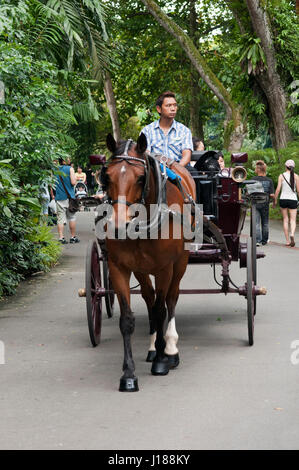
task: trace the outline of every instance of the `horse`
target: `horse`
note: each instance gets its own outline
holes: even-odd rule
[[[135,320],[130,305],[130,279],[132,272],[140,284],[141,294],[147,306],[149,319],[151,341],[147,361],[152,362],[151,371],[152,375],[165,375],[179,364],[179,357],[177,345],[178,339],[175,323],[175,309],[179,295],[179,285],[188,265],[189,250],[185,250],[182,224],[173,218],[169,220],[169,239],[162,239],[160,230],[156,239],[133,239],[120,237],[122,230],[127,228],[132,221],[132,214],[130,210],[132,204],[143,203],[148,213],[151,204],[157,204],[157,179],[153,165],[149,165],[149,157],[147,153],[147,140],[145,134],[140,134],[136,143],[129,141],[116,142],[110,133],[105,140],[111,155],[108,165],[102,169],[101,180],[109,202],[113,207],[113,217],[108,221],[115,231],[116,237],[109,237],[109,230],[105,240],[108,257],[108,263],[111,282],[120,306],[120,319],[119,324],[124,346],[123,374],[120,380],[119,391],[134,392],[139,390],[131,346],[131,339],[135,326]],[[184,192],[167,180],[166,185],[166,195],[168,207],[175,203],[182,213],[187,193],[194,201],[196,197],[195,183],[188,170],[175,161],[171,167],[174,172],[179,175]],[[180,238],[173,236],[173,224],[179,224]],[[155,289],[152,284],[149,275],[153,275],[155,280]],[[164,336],[164,327],[168,312],[168,323]]]

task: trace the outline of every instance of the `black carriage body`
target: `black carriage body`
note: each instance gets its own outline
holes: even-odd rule
[[[200,174],[194,178],[198,181],[197,188],[200,203],[203,207],[203,214],[211,220],[218,227],[225,239],[231,257],[231,261],[240,261],[240,266],[245,268],[244,262],[240,260],[244,257],[244,250],[242,244],[240,244],[240,238],[249,204],[247,199],[243,197],[242,188],[242,183],[234,180],[233,176],[232,167],[223,171],[209,170],[204,169],[205,159],[217,159],[221,152],[216,151],[192,152],[192,161],[196,161],[195,167]],[[195,252],[190,251],[190,263],[206,264],[215,263],[221,263],[220,251],[213,247],[213,243],[203,243],[201,249]]]
[[[218,189],[218,212],[219,214],[217,224],[225,238],[227,245],[232,257],[232,261],[238,261],[240,253],[240,237],[244,224],[248,205],[247,201],[243,199],[240,184],[227,177],[221,177]]]

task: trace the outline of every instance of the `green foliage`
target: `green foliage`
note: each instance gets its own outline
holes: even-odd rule
[[[45,61],[36,60],[32,52],[21,46],[5,43],[0,45],[0,76],[5,85],[5,104],[0,107],[0,145],[2,158],[11,158],[22,183],[37,184],[41,176],[41,172],[51,168],[53,160],[60,157],[67,158],[74,150],[75,144],[66,131],[71,124],[76,122],[72,110],[72,105],[66,94],[66,90],[59,85],[58,71],[53,65]]]
[[[246,148],[241,149],[248,152],[248,161],[246,165],[249,177],[254,175],[255,162],[258,160],[263,160],[267,165],[267,175],[271,177],[275,185],[277,185],[278,177],[285,169],[284,165],[285,161],[289,159],[293,159],[296,165],[296,168],[299,168],[299,141],[298,139],[289,143],[286,148],[279,150],[279,154],[270,148],[261,150],[246,150]]]
[[[7,0],[0,4],[0,80],[5,84],[5,103],[0,105],[0,197],[0,259],[1,265],[0,296],[13,293],[19,281],[34,272],[47,269],[56,261],[61,248],[53,239],[52,233],[43,223],[39,198],[41,182],[52,183],[53,162],[59,158],[77,160],[79,155],[86,161],[86,156],[98,137],[94,131],[99,120],[102,95],[102,85],[94,75],[109,64],[109,58],[105,28],[106,8],[100,0],[78,0],[74,2],[54,0]]]
[[[263,160],[267,165],[267,176],[271,177],[274,183],[274,187],[276,187],[278,182],[278,178],[281,173],[285,171],[285,167],[284,163],[289,159],[293,159],[295,162],[296,168],[299,168],[299,139],[289,142],[286,148],[279,150],[279,153],[275,152],[273,149],[269,148],[261,150],[248,150],[244,147],[241,151],[247,151],[248,155],[248,161],[245,165],[248,173],[248,179],[255,175],[254,168],[255,170],[255,164],[257,160]],[[278,206],[274,208],[270,204],[270,211],[269,215],[271,219],[281,220],[281,212]],[[230,160],[226,160],[227,163]]]
[[[298,78],[298,53],[299,31],[299,22],[295,7],[289,0],[282,0],[278,2],[268,2],[267,6],[272,28],[279,73],[283,80],[285,87],[289,86],[291,81]]]
[[[19,282],[27,276],[35,272],[48,270],[57,260],[61,249],[57,242],[53,240],[53,236],[49,228],[46,226],[39,225],[40,206],[38,200],[32,197],[30,185],[20,187],[18,179],[14,172],[9,160],[2,160],[0,163],[0,263],[1,267],[0,278],[0,297],[13,294]]]
[[[260,43],[261,42],[260,38],[256,38],[249,35],[250,34],[246,34],[241,37],[247,44],[240,46],[239,50],[240,56],[239,60],[242,66],[247,65],[247,73],[250,75],[252,72],[255,76],[256,73],[261,73],[265,70],[266,66],[266,60],[265,55]]]
[[[29,10],[33,2],[12,1],[0,6],[0,77],[5,86],[5,103],[0,105],[0,259],[1,266],[0,285],[0,296],[13,294],[20,280],[35,272],[48,269],[57,260],[60,250],[49,229],[41,225],[41,206],[38,198],[40,182],[51,180],[51,171],[53,160],[61,156],[67,158],[77,145],[69,135],[68,130],[76,121],[72,109],[67,87],[61,83],[61,77],[58,67],[43,58],[37,57],[36,51],[30,48],[30,37],[24,25],[30,30],[33,20]]]

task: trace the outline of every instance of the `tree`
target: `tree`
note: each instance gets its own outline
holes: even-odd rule
[[[109,51],[109,42],[105,24],[107,12],[107,7],[99,0],[92,1],[82,0],[71,1],[67,0],[46,0],[40,4],[40,9],[48,20],[50,19],[59,25],[64,34],[66,40],[63,43],[64,49],[60,49],[59,53],[69,70],[79,65],[79,69],[85,69],[88,74],[91,74],[91,78],[97,83],[97,87],[103,89],[111,119],[114,136],[118,141],[120,137],[120,129],[117,110],[109,68],[111,65],[111,55]],[[86,70],[86,65],[89,60],[92,65],[90,70]],[[57,45],[52,42],[52,46]]]
[[[204,142],[204,134],[203,123],[199,116],[198,109],[200,109],[200,88],[198,82],[198,73],[191,62],[190,79],[191,100],[190,103],[190,126],[192,134],[197,137]],[[198,29],[197,28],[197,14],[195,5],[197,0],[189,0],[189,17],[190,37],[195,44],[196,42]]]
[[[199,74],[208,86],[223,105],[226,113],[225,126],[225,133],[224,146],[230,150],[238,150],[241,148],[245,134],[244,123],[242,119],[242,109],[240,105],[234,102],[229,92],[218,79],[200,53],[189,36],[183,31],[181,27],[172,20],[157,4],[154,0],[141,0],[143,3],[164,29],[168,31],[178,42],[184,50]]]
[[[0,75],[5,87],[5,100],[0,106],[0,149],[1,153],[0,170],[0,296],[13,294],[20,280],[34,272],[48,269],[58,258],[60,249],[48,227],[42,224],[41,209],[39,202],[39,183],[50,181],[53,160],[60,157],[67,158],[75,149],[76,143],[68,134],[71,125],[75,120],[67,88],[61,84],[62,73],[54,64],[43,58],[36,56],[37,50],[31,46],[31,28],[34,22],[29,3],[15,0],[0,6]]]
[[[277,61],[277,48],[275,42],[275,33],[278,37],[277,26],[276,24],[276,34],[274,31],[274,18],[277,12],[284,8],[289,8],[289,16],[292,12],[289,2],[269,2],[266,3],[259,0],[233,1],[229,1],[225,2],[232,11],[238,23],[240,30],[243,35],[247,34],[255,35],[258,39],[262,52],[262,61],[265,65],[255,70],[249,69],[249,73],[253,73],[254,79],[257,85],[262,91],[266,99],[270,123],[270,129],[274,146],[277,149],[285,147],[291,135],[286,121],[287,109],[287,100],[283,81],[281,76],[282,70]],[[297,31],[297,39],[298,37],[298,23],[294,17],[293,30]],[[294,60],[296,62],[295,53]]]

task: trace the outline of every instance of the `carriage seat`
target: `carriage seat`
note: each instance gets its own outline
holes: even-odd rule
[[[205,151],[196,151],[192,152],[191,161],[196,161],[194,168],[200,173],[194,177],[198,180],[199,184],[197,184],[198,198],[203,207],[203,212],[205,216],[214,221],[217,221],[218,217],[217,190],[217,175],[219,174],[220,168],[218,161],[220,154],[220,152],[216,150],[209,150]]]

